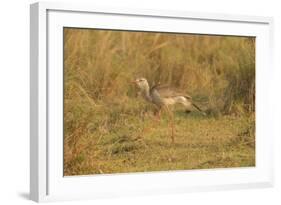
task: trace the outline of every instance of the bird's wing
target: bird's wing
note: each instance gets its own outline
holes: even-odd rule
[[[159,84],[152,86],[150,90],[150,92],[152,92],[156,90],[159,94],[161,97],[166,98],[170,97],[183,96],[189,99],[192,99],[191,96],[188,95],[182,92],[179,92],[175,89],[167,85],[164,85]]]

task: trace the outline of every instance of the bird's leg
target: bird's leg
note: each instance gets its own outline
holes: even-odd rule
[[[160,120],[162,108],[161,108],[157,109],[157,111],[155,113],[155,119],[154,117],[155,121],[160,122]]]
[[[176,142],[175,141],[174,136],[174,117],[172,113],[168,107],[169,106],[165,106],[165,110],[166,110],[169,116],[170,121],[169,122],[171,123],[169,123],[171,127],[171,135],[172,143]]]

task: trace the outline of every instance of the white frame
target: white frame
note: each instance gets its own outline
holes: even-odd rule
[[[151,25],[144,20],[158,19],[158,23],[164,21],[168,24],[172,19],[179,24],[179,22],[198,21],[208,24],[218,24],[223,23],[227,27],[216,30],[215,34],[231,34],[252,35],[258,37],[256,61],[257,59],[257,82],[270,82],[271,72],[265,72],[265,67],[272,68],[273,29],[273,19],[268,17],[241,16],[220,14],[185,12],[181,11],[164,11],[114,8],[97,8],[93,5],[88,5],[65,3],[44,3],[31,4],[30,27],[30,47],[31,55],[30,62],[31,66],[30,79],[30,116],[31,122],[30,133],[30,198],[35,201],[45,201],[103,197],[122,196],[145,194],[214,190],[273,186],[273,141],[272,124],[265,121],[270,118],[270,113],[262,107],[269,105],[269,101],[264,98],[270,87],[266,85],[261,86],[257,83],[257,90],[260,94],[257,98],[257,106],[260,118],[257,118],[257,127],[258,141],[263,142],[257,144],[257,150],[262,150],[256,154],[258,165],[254,168],[245,168],[205,170],[127,174],[92,176],[66,177],[61,176],[61,161],[53,160],[62,144],[53,141],[52,136],[62,128],[53,126],[55,120],[60,119],[58,115],[53,115],[54,108],[60,111],[60,106],[56,107],[62,101],[52,101],[48,99],[62,99],[62,93],[55,91],[56,86],[60,87],[62,73],[53,67],[59,68],[62,61],[60,40],[61,28],[67,24],[81,27],[84,21],[84,27],[89,27],[93,20],[82,14],[97,15],[104,15],[108,17],[113,16],[121,18],[125,21],[116,27],[113,23],[101,28],[126,28],[133,30],[138,29],[129,24],[131,17],[142,18],[143,26],[148,31]],[[197,26],[192,32],[208,33]],[[179,179],[189,180],[189,185],[183,184]],[[114,184],[123,182],[121,187],[114,188]],[[135,188],[131,185],[133,180],[140,188]],[[71,24],[67,23],[65,15],[72,20]],[[242,32],[234,29],[246,27]],[[158,27],[156,31],[162,31],[162,27]],[[261,48],[265,52],[265,56],[260,52]],[[71,187],[73,183],[79,190]],[[105,23],[107,17],[101,17]],[[190,178],[202,179],[195,181]],[[74,19],[80,19],[77,24]],[[126,27],[126,18],[129,22]],[[164,24],[163,31],[167,30]],[[80,13],[77,17],[75,13]],[[149,189],[146,185],[150,185]]]

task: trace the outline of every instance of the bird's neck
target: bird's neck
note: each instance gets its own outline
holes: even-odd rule
[[[152,101],[149,90],[149,88],[146,88],[141,91],[142,95],[145,99],[146,100],[150,102]]]

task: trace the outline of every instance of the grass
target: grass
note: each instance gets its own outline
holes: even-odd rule
[[[64,28],[64,175],[81,175],[111,173],[199,169],[255,166],[255,38],[245,37],[196,35],[165,34],[155,33],[108,31],[88,29],[78,29]],[[206,111],[207,117],[195,112],[187,114],[179,107],[174,108],[176,131],[175,144],[171,144],[168,116],[164,115],[160,123],[155,123],[153,113],[154,107],[145,102],[137,96],[136,90],[129,82],[137,77],[146,77],[150,84],[158,82],[166,83],[191,95],[196,103]]]
[[[77,127],[73,133],[66,133],[65,142],[65,158],[64,175],[82,175],[106,173],[140,172],[145,171],[155,171],[176,170],[239,167],[255,166],[255,147],[254,124],[254,116],[248,116],[241,117],[233,116],[207,117],[195,112],[187,114],[179,110],[175,110],[176,138],[175,144],[171,144],[170,131],[168,124],[168,116],[164,115],[160,122],[156,123],[152,112],[142,113],[143,112],[136,113],[133,105],[139,102],[132,102],[131,106],[127,106],[126,109],[117,115],[118,105],[112,106],[98,106],[86,111],[90,118]]]

